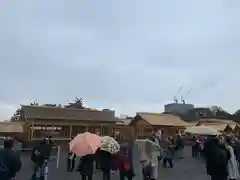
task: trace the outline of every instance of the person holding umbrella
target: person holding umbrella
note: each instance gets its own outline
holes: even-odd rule
[[[110,152],[99,149],[97,157],[98,161],[100,165],[100,169],[102,173],[102,180],[110,180],[111,164],[112,156]]]
[[[100,168],[102,172],[103,180],[110,180],[110,175],[111,169],[116,170],[116,162],[114,161],[118,160],[115,158],[116,154],[120,151],[120,146],[118,142],[112,137],[108,136],[103,136],[105,137],[101,137],[101,145],[98,152],[98,161],[100,164]]]
[[[92,180],[93,172],[94,159],[94,155],[92,154],[87,154],[89,155],[82,156],[79,161],[79,165],[78,166],[77,171],[80,172],[81,176],[81,179],[84,180]]]
[[[101,145],[101,141],[100,136],[97,135],[92,133],[86,132],[84,133],[79,134],[70,141],[69,146],[69,151],[76,155],[77,156],[81,156],[77,170],[78,171],[79,171],[82,177],[82,180],[87,180],[85,179],[92,180],[93,170],[93,166],[95,157],[95,153],[97,150]]]
[[[75,164],[76,154],[72,153],[74,152],[69,151],[68,153],[67,162],[67,172],[72,172],[75,167]],[[73,136],[72,139],[74,138]]]

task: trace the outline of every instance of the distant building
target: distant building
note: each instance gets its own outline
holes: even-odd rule
[[[177,103],[169,103],[171,104],[167,104],[163,107],[165,108],[165,113],[171,113],[180,114],[184,114],[188,112],[189,111],[194,109],[194,105],[193,104]]]
[[[188,111],[187,113],[181,116],[184,120],[189,121],[195,121],[201,119],[225,119],[227,120],[232,119],[232,115],[227,112],[223,110],[218,110],[214,112],[211,108],[203,107],[199,107]]]
[[[205,118],[213,118],[214,116],[210,108],[195,108],[190,110],[182,116],[183,119],[187,121],[194,121]]]
[[[194,107],[194,105],[192,104],[188,104],[183,101],[182,103],[178,103],[176,100],[176,102],[168,104],[165,105],[165,112],[163,113],[168,113],[173,114],[178,116],[182,119],[186,121],[196,121],[200,119],[214,118],[225,119],[232,119],[233,117],[233,116],[224,110],[218,107],[214,108],[216,106],[208,107]]]

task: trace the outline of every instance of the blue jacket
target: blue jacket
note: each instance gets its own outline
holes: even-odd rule
[[[20,158],[20,156],[15,152],[11,149],[3,149],[1,150],[0,151],[0,179],[3,180],[10,180],[16,176],[16,173],[20,171],[22,164]]]

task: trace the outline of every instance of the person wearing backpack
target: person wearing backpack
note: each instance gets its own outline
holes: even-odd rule
[[[51,150],[50,146],[46,140],[44,138],[44,140],[40,142],[37,146],[33,148],[32,152],[31,159],[34,164],[32,178],[32,180],[35,180],[36,179],[36,175],[39,169],[41,169],[45,161],[49,159]]]
[[[8,139],[4,141],[4,149],[0,150],[0,179],[3,180],[11,180],[15,178],[16,177],[16,173],[19,172],[22,166],[21,160],[20,159],[20,155],[19,157],[18,153],[14,152],[12,149],[14,141],[15,140],[9,139]]]

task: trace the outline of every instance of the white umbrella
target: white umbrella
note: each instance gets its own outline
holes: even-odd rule
[[[118,142],[113,138],[109,136],[103,136],[105,137],[101,137],[101,144],[100,149],[108,152],[113,154],[119,152],[120,150],[120,146]]]
[[[218,135],[219,133],[217,130],[211,127],[203,125],[199,126],[190,127],[184,130],[186,131],[183,132],[187,133],[201,135]]]

